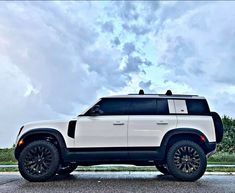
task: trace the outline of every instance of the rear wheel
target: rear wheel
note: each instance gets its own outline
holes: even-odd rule
[[[170,174],[166,164],[155,164],[156,168],[162,173],[165,175],[169,175]]]
[[[40,141],[35,141],[31,143],[23,149],[19,157],[19,163],[18,161],[19,170],[21,174],[26,180],[34,182],[46,181],[47,180],[54,176],[58,168],[59,164],[59,153],[56,147],[52,143],[42,140],[38,140]]]
[[[57,174],[62,175],[68,175],[72,172],[77,168],[77,164],[73,164],[69,163],[67,164],[62,164],[59,168],[57,172]]]
[[[206,169],[207,161],[206,156],[202,148],[197,144],[191,141],[185,140],[176,143],[170,148],[167,154],[167,163],[169,171],[173,176],[180,180],[187,181],[194,181],[200,178],[204,173]]]

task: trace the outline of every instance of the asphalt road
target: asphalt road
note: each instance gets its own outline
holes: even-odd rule
[[[18,173],[0,173],[0,193],[42,193],[53,192],[57,193],[78,192],[105,193],[105,192],[114,193],[123,193],[132,192],[136,193],[143,192],[179,193],[181,192],[188,193],[211,193],[209,192],[218,193],[235,193],[235,175],[205,175],[199,180],[195,182],[179,182],[170,176],[164,176],[157,172],[74,172],[69,177],[56,176],[51,182],[37,183],[32,183],[25,181]]]

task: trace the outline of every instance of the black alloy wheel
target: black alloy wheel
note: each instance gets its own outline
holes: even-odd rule
[[[187,146],[182,146],[175,152],[174,157],[174,163],[178,169],[185,173],[192,173],[198,169],[200,165],[200,157],[198,153],[193,147]]]
[[[42,140],[38,141],[36,141],[31,143],[23,149],[23,150],[20,155],[19,160],[19,170],[21,174],[26,180],[31,181],[45,181],[54,176],[58,168],[59,164],[59,154],[57,149],[52,143]]]
[[[177,142],[172,146],[170,148],[167,154],[167,164],[169,172],[175,177],[180,180],[187,181],[194,181],[200,178],[204,173],[206,169],[207,163],[207,159],[205,153],[201,147],[196,143],[192,141],[187,140],[183,140],[178,142]]]

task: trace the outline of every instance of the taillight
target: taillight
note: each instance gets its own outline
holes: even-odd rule
[[[201,141],[206,142],[206,140],[205,136],[201,135],[200,137]]]

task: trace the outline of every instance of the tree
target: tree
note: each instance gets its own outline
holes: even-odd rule
[[[224,134],[223,141],[217,146],[218,150],[219,151],[224,152],[235,153],[235,119],[231,118],[227,116],[223,116],[222,120],[223,122],[224,130]]]

